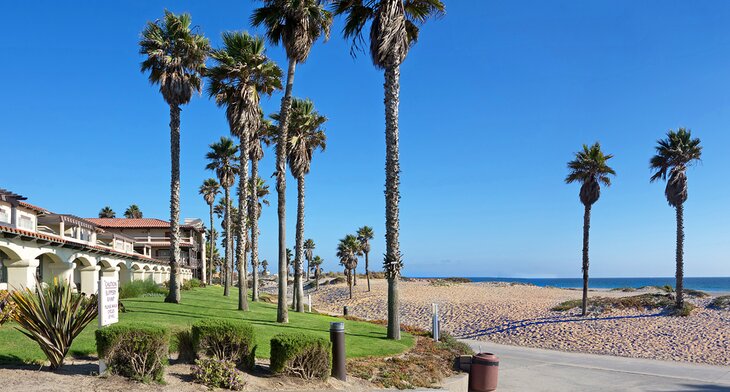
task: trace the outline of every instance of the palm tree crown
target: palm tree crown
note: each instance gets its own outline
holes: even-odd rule
[[[110,206],[106,206],[100,210],[99,215],[98,213],[99,218],[115,218],[116,214]]]
[[[143,217],[143,214],[139,207],[135,204],[133,204],[128,207],[124,213],[125,218],[132,219],[138,219]]]
[[[567,184],[578,182],[582,184],[580,192],[580,200],[585,205],[592,205],[600,198],[600,184],[607,186],[611,186],[611,181],[609,175],[615,175],[615,171],[606,162],[614,156],[610,154],[604,154],[599,143],[597,142],[590,146],[583,144],[583,150],[575,153],[575,158],[568,163],[568,167],[570,171],[565,180]]]
[[[220,185],[214,178],[210,178],[205,180],[199,189],[199,194],[202,195],[207,204],[212,206],[215,202],[216,197],[220,192]]]
[[[321,115],[315,110],[313,102],[308,99],[305,100],[294,98],[292,104],[291,117],[288,129],[289,144],[288,149],[288,162],[294,177],[299,178],[309,173],[310,169],[313,152],[317,149],[324,151],[326,147],[326,136],[321,126],[327,121],[326,117]],[[280,117],[275,113],[272,118],[278,121]]]
[[[282,44],[289,59],[301,63],[305,62],[315,41],[324,35],[325,40],[329,38],[330,28],[332,21],[332,14],[324,8],[324,1],[318,0],[263,0],[263,6],[255,10],[251,17],[251,23],[255,26],[265,26],[268,40],[274,45]]]
[[[223,187],[229,188],[234,184],[236,175],[238,174],[238,166],[236,165],[237,155],[237,147],[231,139],[226,137],[221,137],[219,142],[210,144],[210,150],[205,156],[210,162],[206,165],[206,169],[214,171]]]
[[[680,128],[676,131],[670,130],[667,134],[667,139],[657,140],[656,153],[650,160],[650,167],[655,173],[650,177],[651,183],[660,179],[666,180],[669,175],[665,191],[665,194],[668,202],[671,206],[676,207],[684,203],[688,198],[687,185],[686,168],[701,159],[702,146],[700,146],[700,138],[691,138],[691,131],[684,128]]]
[[[344,38],[352,40],[351,55],[361,50],[364,42],[363,31],[369,21],[371,22],[370,33],[370,54],[375,66],[382,69],[392,66],[401,64],[405,58],[411,46],[417,42],[419,33],[419,26],[432,17],[439,17],[445,14],[445,5],[439,0],[334,0],[334,9],[336,15],[346,14],[343,32]]]
[[[176,15],[166,10],[163,20],[148,23],[142,33],[142,38],[140,42],[140,54],[147,56],[141,65],[142,72],[150,71],[149,80],[152,84],[159,84],[161,93],[168,104],[176,106],[186,104],[190,101],[194,92],[200,92],[202,87],[201,73],[205,71],[205,63],[210,47],[208,39],[201,35],[193,33],[190,27],[191,23],[191,18],[189,14]]]
[[[373,227],[368,226],[363,226],[357,230],[357,238],[361,245],[362,252],[370,252],[370,242],[374,237]]]

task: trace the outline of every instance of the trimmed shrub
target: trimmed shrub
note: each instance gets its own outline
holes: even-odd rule
[[[154,294],[154,295],[166,293],[165,289],[150,279],[142,280],[133,281],[121,286],[119,295],[120,299],[140,297],[144,295]]]
[[[193,278],[183,282],[181,286],[181,290],[186,291],[190,290],[194,288],[204,287],[204,286],[200,280],[196,278]]]
[[[301,333],[287,333],[285,334],[278,334],[271,339],[271,371],[274,373],[284,373],[300,377],[306,379],[312,379],[314,378],[325,379],[330,375],[331,363],[331,342],[323,338]]]
[[[240,321],[213,319],[208,319],[194,323],[192,327],[192,333],[193,349],[196,354],[202,353],[209,357],[211,357],[221,360],[234,362],[237,366],[243,370],[251,370],[255,365],[255,352],[256,348],[254,331],[252,326],[246,322]]]
[[[242,390],[245,384],[240,371],[236,367],[235,363],[231,361],[226,361],[208,358],[204,359],[196,360],[191,370],[194,381],[205,385],[211,388],[223,388],[231,390]]]
[[[110,372],[135,380],[145,382],[153,381],[162,382],[164,377],[164,370],[168,362],[170,332],[166,327],[136,323],[134,324],[117,324],[96,330],[96,344],[99,357],[105,361]]]

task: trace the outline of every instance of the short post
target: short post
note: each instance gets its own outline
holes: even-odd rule
[[[312,303],[311,294],[308,294],[308,310],[310,314],[312,311]]]
[[[332,345],[332,370],[331,375],[339,380],[346,381],[345,350],[344,322],[330,322],[330,338]]]
[[[343,316],[348,316],[349,311],[348,306],[344,306],[343,309]]]
[[[432,334],[434,341],[439,341],[439,325],[438,308],[438,304],[433,302],[432,307]]]

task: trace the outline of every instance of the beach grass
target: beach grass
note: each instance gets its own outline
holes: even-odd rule
[[[294,332],[303,332],[329,339],[329,323],[335,321],[344,321],[346,334],[346,352],[348,358],[371,356],[387,356],[401,353],[412,347],[414,340],[413,336],[404,332],[400,341],[386,339],[386,330],[383,326],[361,321],[346,320],[321,314],[289,312],[289,324],[276,323],[276,305],[264,302],[249,302],[250,312],[237,311],[237,290],[232,290],[230,297],[224,297],[222,286],[209,286],[204,288],[197,288],[184,292],[180,304],[165,303],[163,295],[145,296],[121,300],[127,312],[120,314],[120,323],[142,322],[167,326],[174,332],[187,329],[197,320],[209,318],[244,320],[252,324],[256,334],[257,347],[256,354],[257,358],[270,358],[270,338],[279,333]],[[42,363],[46,358],[37,344],[18,331],[16,323],[8,323],[0,327],[0,364]],[[82,357],[96,354],[94,332],[98,323],[94,320],[75,340],[69,353],[71,356]],[[171,341],[171,351],[176,351],[177,342]]]

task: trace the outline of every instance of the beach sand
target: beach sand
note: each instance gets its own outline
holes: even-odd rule
[[[431,303],[439,303],[441,330],[456,336],[500,343],[557,350],[724,365],[730,365],[730,312],[704,308],[710,299],[687,299],[699,307],[688,317],[671,317],[655,311],[620,310],[580,317],[578,311],[559,312],[549,310],[563,301],[581,298],[581,291],[499,283],[465,283],[446,286],[437,286],[422,280],[400,282],[401,323],[431,330]],[[354,299],[348,300],[348,287],[344,284],[320,286],[320,291],[312,291],[313,305],[319,311],[341,314],[343,306],[348,305],[350,315],[368,319],[385,319],[387,315],[386,301],[387,281],[380,279],[371,279],[372,292],[367,292],[366,279],[358,279],[358,286],[354,287]],[[589,296],[625,296],[638,294],[609,291],[590,291]]]

